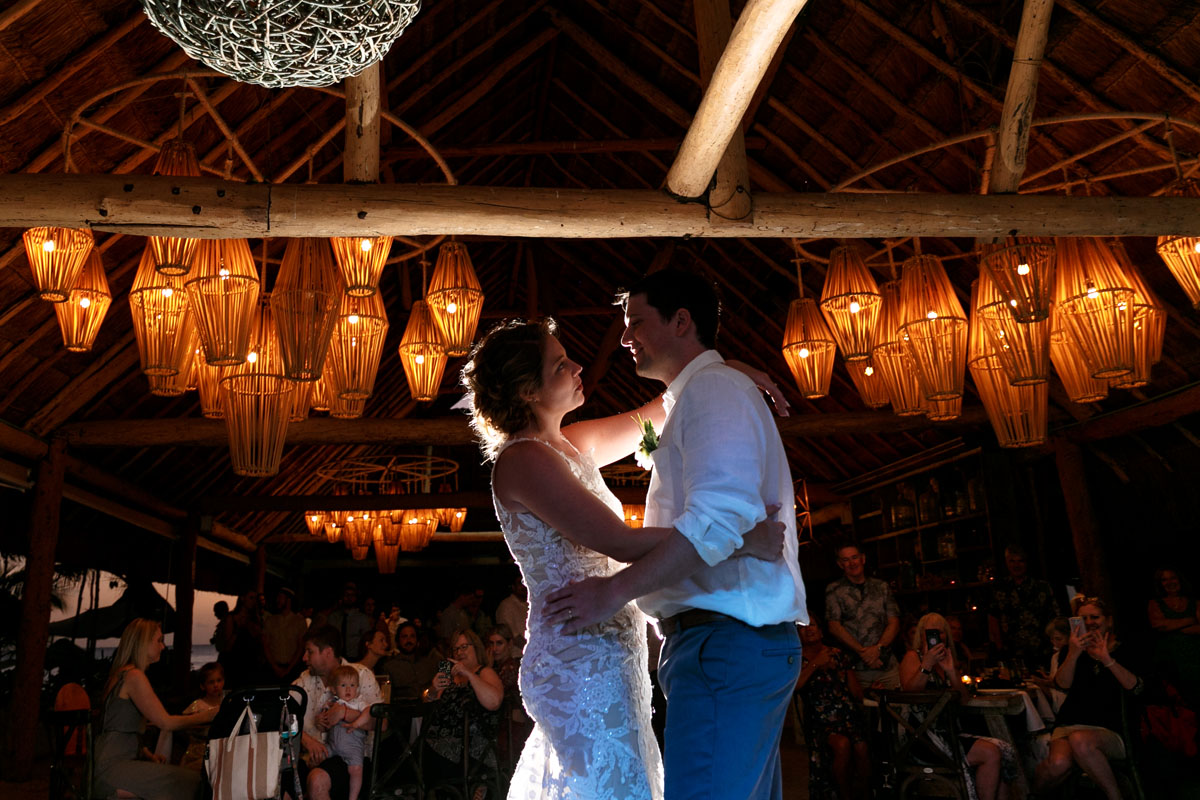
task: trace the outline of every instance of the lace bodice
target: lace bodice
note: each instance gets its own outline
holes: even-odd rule
[[[608,557],[574,543],[529,512],[512,512],[495,498],[495,509],[507,544],[522,573],[529,595],[527,639],[519,680],[524,705],[537,726],[527,742],[510,787],[509,798],[594,798],[608,800],[638,800],[662,797],[662,763],[650,724],[650,696],[644,616],[630,603],[613,618],[574,635],[564,635],[543,621],[545,598],[552,591],[587,577],[610,575],[622,566]],[[604,483],[590,453],[570,457],[540,439],[534,439],[562,456],[582,485],[621,517],[621,504]]]

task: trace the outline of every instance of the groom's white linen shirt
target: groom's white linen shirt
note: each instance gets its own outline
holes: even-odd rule
[[[726,366],[718,352],[709,349],[692,360],[669,385],[663,397],[666,421],[659,435],[647,501],[645,526],[673,527],[689,541],[707,565],[682,581],[639,598],[637,604],[647,614],[660,620],[692,608],[716,611],[757,626],[793,621],[807,622],[805,591],[798,563],[794,491],[787,460],[775,422],[761,394],[748,377]],[[776,503],[782,506],[779,517],[786,525],[784,555],[774,563],[748,557],[728,558],[742,543],[744,534],[766,517],[765,506]]]

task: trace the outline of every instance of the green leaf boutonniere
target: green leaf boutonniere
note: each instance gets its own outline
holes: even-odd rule
[[[635,420],[642,435],[635,453],[635,459],[639,466],[646,470],[651,470],[654,464],[650,454],[658,447],[659,440],[651,419],[642,417],[638,415]]]

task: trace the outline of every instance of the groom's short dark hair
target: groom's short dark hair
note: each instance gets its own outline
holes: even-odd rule
[[[627,308],[629,298],[636,295],[645,295],[648,305],[656,309],[665,321],[680,309],[687,309],[691,316],[700,343],[711,350],[715,348],[719,331],[720,313],[720,300],[714,284],[698,274],[677,269],[664,269],[645,276],[627,288],[619,290],[616,301],[623,309]]]

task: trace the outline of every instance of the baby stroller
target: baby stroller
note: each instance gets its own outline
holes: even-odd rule
[[[210,759],[214,748],[221,746],[221,741],[234,734],[249,733],[249,720],[242,715],[248,705],[258,733],[276,732],[280,737],[281,753],[279,790],[277,797],[287,793],[295,800],[303,800],[299,766],[301,750],[301,733],[307,705],[307,695],[302,687],[294,685],[249,687],[230,692],[223,701],[209,729],[209,745],[206,751],[204,769],[206,798],[214,798],[214,789],[208,782]],[[233,730],[241,722],[240,731]]]

